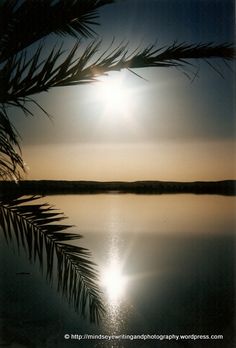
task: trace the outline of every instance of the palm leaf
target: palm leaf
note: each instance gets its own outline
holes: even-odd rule
[[[21,178],[21,174],[25,169],[23,161],[21,157],[20,148],[18,140],[18,134],[9,120],[6,113],[4,111],[0,111],[0,179],[10,179],[17,180]]]
[[[49,280],[57,279],[57,283],[58,291],[73,305],[75,310],[85,316],[88,314],[92,322],[98,322],[105,311],[101,299],[101,294],[97,284],[98,276],[95,265],[91,260],[90,252],[85,248],[69,244],[71,241],[80,239],[82,235],[67,232],[63,232],[72,226],[59,223],[66,218],[59,212],[47,204],[35,203],[39,196],[24,197],[20,196],[4,196],[0,198],[0,225],[8,242],[15,240],[19,249],[23,246],[31,262],[38,260],[42,270],[46,269],[46,275]]]
[[[87,37],[92,36],[96,33],[91,27],[98,24],[97,20],[98,16],[97,10],[104,5],[114,2],[114,0],[36,0],[32,1],[26,0],[19,1],[15,0],[6,0],[1,2],[0,7],[0,62],[15,54],[40,39],[52,33],[63,35],[68,34],[75,37],[82,36]]]
[[[123,69],[131,69],[155,67],[177,67],[183,69],[192,64],[192,59],[200,59],[207,60],[217,58],[229,61],[235,59],[235,49],[233,45],[227,43],[219,45],[211,44],[197,44],[175,43],[167,47],[163,47],[157,48],[153,45],[139,51],[136,50],[132,53],[128,53],[127,45],[121,45],[113,49],[111,47],[99,54],[101,42],[93,42],[86,47],[83,52],[79,54],[79,42],[65,55],[61,48],[54,47],[45,59],[41,59],[41,54],[42,46],[39,46],[34,55],[30,59],[26,59],[26,55],[23,51],[20,55],[9,58],[0,70],[0,83],[3,87],[0,93],[0,102],[12,105],[21,106],[25,112],[30,112],[25,105],[26,101],[34,102],[29,96],[48,90],[53,87],[68,86],[93,82],[100,76],[106,74],[111,71],[119,71]]]

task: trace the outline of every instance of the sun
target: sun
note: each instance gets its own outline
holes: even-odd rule
[[[125,78],[122,74],[114,74],[100,78],[99,82],[97,85],[97,95],[98,101],[104,105],[105,111],[109,115],[122,114],[126,114],[130,111],[132,104],[132,100],[131,89],[127,86],[127,82]]]

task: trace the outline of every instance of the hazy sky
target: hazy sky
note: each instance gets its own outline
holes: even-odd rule
[[[235,178],[235,133],[233,72],[222,63],[219,67],[225,78],[223,79],[205,63],[194,62],[193,72],[199,69],[199,76],[192,83],[182,72],[172,68],[143,69],[136,71],[146,79],[140,78],[129,72],[111,74],[110,80],[114,84],[121,83],[122,94],[117,101],[107,98],[111,84],[107,81],[90,85],[55,89],[36,97],[38,102],[54,117],[52,122],[36,109],[34,118],[26,118],[21,114],[12,109],[12,117],[22,137],[23,155],[29,168],[27,179],[124,180],[153,179],[172,180],[215,180],[227,178]],[[131,48],[156,42],[158,46],[170,44],[174,41],[196,43],[234,41],[234,1],[228,0],[125,0],[108,6],[101,10],[100,26],[95,29],[103,38],[105,47],[115,36],[117,44],[123,40],[128,41]],[[56,37],[52,37],[46,44],[51,45]],[[66,39],[66,45],[70,44],[70,40]]]

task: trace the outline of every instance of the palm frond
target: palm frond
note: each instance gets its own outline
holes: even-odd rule
[[[21,154],[20,148],[18,140],[18,135],[16,131],[8,118],[6,113],[4,111],[0,111],[0,179],[6,179],[17,180],[21,178],[21,175],[25,170],[24,164],[22,159]]]
[[[15,0],[4,0],[0,6],[0,62],[15,54],[40,39],[52,33],[63,35],[68,34],[77,38],[81,36],[88,37],[93,36],[95,33],[91,26],[97,25],[98,13],[98,9],[103,6],[114,2],[114,0],[36,0],[32,1],[26,0],[19,1]]]
[[[93,42],[86,47],[83,52],[79,54],[79,41],[65,56],[61,46],[58,48],[54,47],[45,59],[41,59],[41,54],[42,46],[39,46],[34,55],[28,61],[24,52],[18,55],[8,59],[0,71],[0,83],[3,87],[0,94],[0,102],[24,107],[26,112],[28,111],[23,103],[33,100],[28,97],[34,94],[46,91],[53,87],[66,86],[71,86],[95,81],[99,76],[104,75],[111,71],[118,71],[124,69],[132,69],[154,67],[173,67],[184,68],[192,63],[192,59],[199,59],[208,60],[214,58],[218,58],[228,62],[236,57],[234,45],[224,43],[220,45],[210,44],[197,44],[175,43],[167,47],[156,48],[153,44],[140,51],[135,50],[133,53],[128,53],[127,45],[121,45],[112,50],[111,47],[99,54],[101,42]]]
[[[49,280],[57,279],[58,291],[74,306],[75,310],[85,316],[89,313],[90,320],[97,323],[104,312],[104,308],[101,299],[101,294],[97,284],[98,275],[94,264],[91,260],[90,252],[85,248],[68,244],[72,241],[81,238],[81,235],[65,232],[70,226],[59,223],[66,218],[62,214],[47,204],[35,203],[39,196],[24,197],[16,196],[0,197],[0,225],[8,242],[14,239],[19,247],[23,247],[27,253],[30,260],[34,261],[38,260],[42,271],[46,266],[46,273]],[[57,273],[55,276],[55,267]]]

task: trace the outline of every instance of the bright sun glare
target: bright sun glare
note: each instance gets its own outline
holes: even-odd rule
[[[127,87],[123,76],[109,76],[101,78],[97,89],[98,93],[98,99],[103,103],[105,107],[105,111],[110,115],[116,113],[122,113],[127,112],[131,105],[132,98],[131,97],[130,89]]]
[[[122,270],[117,260],[113,260],[108,268],[104,271],[102,279],[102,284],[104,287],[107,293],[109,301],[113,303],[113,304],[117,302],[121,297],[123,294],[125,290],[126,284],[126,277],[122,274]]]

